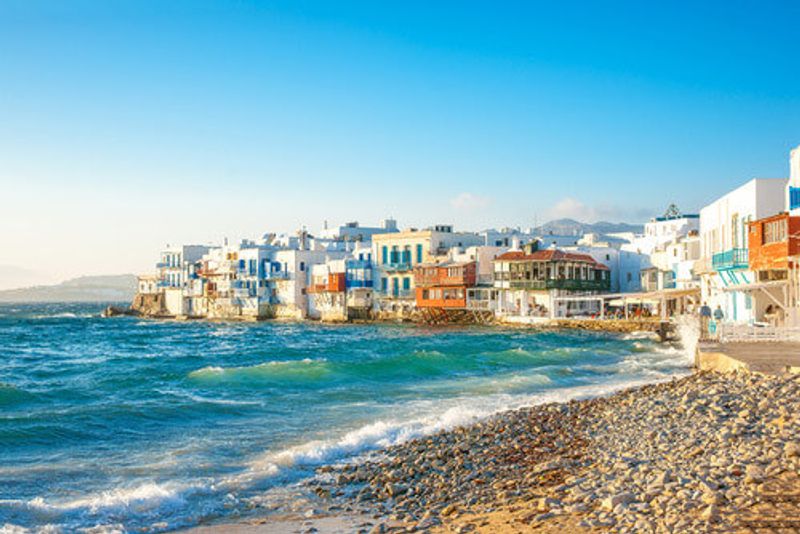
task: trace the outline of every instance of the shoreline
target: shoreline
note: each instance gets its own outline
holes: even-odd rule
[[[407,325],[434,328],[463,327],[491,327],[549,330],[579,330],[625,334],[629,333],[646,332],[659,335],[663,331],[662,340],[667,338],[670,329],[674,328],[675,322],[658,318],[634,319],[551,318],[517,316],[499,317],[485,323],[456,322],[433,324],[415,318],[379,317],[367,319],[345,320],[331,320],[285,317],[222,317],[153,315],[139,312],[131,308],[120,310],[110,306],[102,314],[103,318],[130,317],[147,320],[171,322],[196,322],[246,324],[267,323],[290,324],[314,324],[330,326],[363,325]]]
[[[498,413],[484,420],[389,447],[369,457],[363,463],[321,466],[308,488],[329,505],[328,511],[312,510],[306,515],[258,518],[195,527],[185,531],[197,534],[224,532],[367,532],[560,532],[642,531],[647,532],[730,531],[758,520],[763,503],[759,496],[769,494],[771,486],[800,488],[800,376],[697,372],[665,382],[633,387],[599,397],[544,404]],[[790,514],[772,511],[771,521],[791,520]]]

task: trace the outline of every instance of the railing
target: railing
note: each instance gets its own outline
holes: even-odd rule
[[[372,268],[372,262],[369,260],[346,260],[346,270],[364,270]]]
[[[800,341],[800,327],[786,327],[767,325],[746,325],[722,323],[718,328],[719,340],[723,342],[759,342],[770,341],[777,342]]]
[[[511,289],[530,289],[539,290],[554,289],[573,290],[596,291],[608,291],[610,288],[610,280],[583,280],[561,279],[533,280],[512,280],[508,281]]]
[[[714,270],[718,271],[722,270],[743,269],[748,268],[748,249],[744,248],[734,248],[721,253],[714,254],[712,258],[712,265]]]
[[[388,299],[396,299],[415,298],[415,291],[412,289],[400,289],[396,290],[390,290],[378,292],[377,295],[379,298]]]
[[[347,289],[354,288],[372,288],[374,285],[372,280],[347,279],[346,283]]]
[[[464,275],[459,275],[453,276],[436,274],[434,275],[415,275],[415,285],[419,287],[448,286],[470,286],[474,285],[474,278]]]
[[[484,310],[488,310],[493,308],[496,301],[484,300],[473,300],[468,298],[466,304],[468,309]]]
[[[408,271],[412,269],[412,266],[410,262],[395,262],[393,263],[386,263],[381,266],[384,270],[389,271]]]

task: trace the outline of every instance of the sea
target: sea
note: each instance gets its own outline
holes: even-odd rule
[[[290,510],[317,467],[338,462],[354,462],[381,448],[471,422],[500,411],[540,403],[604,395],[628,386],[667,380],[690,373],[691,350],[680,345],[658,344],[646,335],[488,327],[424,327],[401,324],[334,325],[275,322],[245,323],[147,320],[131,317],[101,318],[105,304],[0,304],[0,530],[19,532],[157,532]]]

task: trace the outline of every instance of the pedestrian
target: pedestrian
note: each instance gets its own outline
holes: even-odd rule
[[[712,315],[711,308],[704,302],[699,311],[700,319],[700,335],[701,339],[707,339],[709,334],[709,330],[711,315]]]

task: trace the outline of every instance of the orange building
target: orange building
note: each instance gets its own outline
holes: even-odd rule
[[[442,308],[453,309],[466,308],[466,289],[475,286],[477,277],[477,262],[469,262],[461,263],[449,262],[439,264],[423,264],[414,268],[414,274],[416,306],[420,308]]]
[[[332,293],[345,292],[345,272],[339,273],[328,273],[327,276],[312,277],[312,284],[308,286],[307,293],[321,293],[325,292]]]
[[[758,273],[757,281],[765,281],[779,279],[786,279],[786,271],[793,267],[792,258],[800,255],[800,217],[792,217],[786,212],[754,221],[749,223],[748,233],[749,265],[750,270]]]
[[[777,326],[796,325],[800,319],[797,314],[800,297],[800,217],[794,217],[785,212],[748,223],[749,268],[754,274],[754,282],[746,289],[753,298],[754,316],[756,321],[769,323]]]

